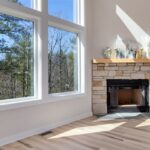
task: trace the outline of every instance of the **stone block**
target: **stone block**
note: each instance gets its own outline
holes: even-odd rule
[[[107,76],[106,79],[114,79],[114,76]]]
[[[118,63],[117,66],[126,67],[127,65],[127,63]]]
[[[118,77],[114,77],[114,79],[125,79],[127,77],[123,76],[116,76]]]
[[[141,69],[139,70],[144,71],[150,71],[150,66],[141,66]]]
[[[126,76],[122,79],[131,79],[131,76]]]
[[[100,87],[92,87],[92,90],[97,91],[106,91],[106,87],[102,86]]]
[[[130,75],[137,72],[138,71],[134,71],[125,70],[123,71],[123,75],[126,74],[130,74]]]
[[[104,63],[100,63],[96,65],[99,67],[102,67],[103,66],[104,68],[105,64]]]
[[[134,70],[134,66],[127,66],[125,67],[119,67],[119,71],[124,71],[128,70],[129,71],[133,71]]]
[[[107,68],[110,64],[109,63],[105,63],[105,65]]]
[[[104,67],[98,66],[97,69],[99,71],[103,71],[104,69]]]
[[[131,73],[131,78],[134,79],[145,79],[145,74],[143,73],[133,73],[132,75]]]
[[[103,87],[104,86],[107,86],[107,83],[105,78],[102,82]]]
[[[136,63],[136,66],[143,66],[143,63]]]
[[[127,63],[127,66],[135,66],[135,63]]]
[[[145,76],[146,79],[150,79],[150,73],[146,73]]]
[[[98,115],[107,114],[107,104],[105,103],[101,103],[103,104],[93,104],[93,113],[94,115]]]
[[[95,104],[101,104],[106,103],[107,100],[105,99],[94,98],[92,100],[94,105]]]
[[[118,67],[105,67],[104,70],[113,71],[118,70]]]
[[[92,98],[95,99],[107,99],[107,98],[106,94],[102,94],[100,95],[92,95]]]
[[[94,71],[93,74],[93,76],[107,76],[108,75],[108,71]]]
[[[123,75],[123,71],[116,71],[116,76],[122,76]]]
[[[144,66],[150,66],[150,63],[143,63]]]
[[[123,77],[131,77],[131,74],[125,73],[124,72]]]
[[[100,76],[100,71],[93,71],[93,76],[98,77]]]
[[[99,76],[92,76],[92,80],[103,80],[104,78],[105,77]]]
[[[92,66],[92,70],[96,71],[97,69],[97,64],[93,64]]]
[[[115,76],[116,75],[116,71],[109,71],[108,74],[108,76]]]
[[[109,66],[112,67],[113,65],[113,67],[118,65],[115,63],[110,63]]]
[[[139,66],[135,66],[134,69],[134,71],[140,71],[140,67]]]
[[[98,90],[94,90],[92,91],[93,95],[101,95],[102,94],[103,95],[108,93],[105,91],[99,91],[101,90],[96,91]]]
[[[94,80],[93,78],[92,85],[94,87],[98,87],[103,85],[103,81],[101,80]]]

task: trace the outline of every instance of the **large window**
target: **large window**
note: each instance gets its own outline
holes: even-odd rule
[[[77,59],[78,54],[78,50],[77,43],[78,35],[75,33],[70,32],[60,29],[53,27],[49,27],[48,32],[49,32],[48,45],[48,57],[49,67],[48,65],[49,71],[49,93],[59,93],[64,92],[77,91],[78,89],[78,57]]]
[[[49,14],[60,18],[62,19],[76,23],[77,21],[77,1],[79,0],[48,0],[48,8]]]
[[[7,99],[25,97],[33,96],[34,95],[33,80],[34,82],[33,76],[34,78],[34,70],[33,65],[34,67],[33,52],[33,35],[34,23],[31,21],[22,19],[8,15],[0,13],[0,100]]]
[[[83,5],[83,0],[0,0],[0,105],[12,103],[15,104],[23,101],[26,103],[35,100],[47,101],[63,99],[67,96],[69,98],[75,95],[81,94],[84,90],[84,83],[83,79],[84,73],[84,30],[84,26],[81,25],[81,21],[77,17],[82,18],[81,9],[79,5]]]

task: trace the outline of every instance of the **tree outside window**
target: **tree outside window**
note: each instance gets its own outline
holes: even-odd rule
[[[5,99],[18,98],[23,97],[34,96],[33,77],[34,67],[33,52],[33,37],[34,23],[31,21],[26,20],[11,16],[4,14],[1,13],[0,16],[0,100]]]

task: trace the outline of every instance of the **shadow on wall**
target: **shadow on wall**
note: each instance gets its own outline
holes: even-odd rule
[[[138,0],[140,1],[134,0],[130,1],[128,0],[124,1],[116,0],[109,1],[111,0],[95,0],[94,7],[94,24],[93,31],[94,35],[93,46],[94,51],[93,52],[93,56],[98,57],[102,56],[103,52],[102,50],[106,47],[116,48],[116,47],[120,46],[121,48],[124,47],[128,48],[130,47],[134,49],[142,49],[142,48],[146,51],[146,55],[149,56],[150,46],[150,28],[149,24],[150,24],[148,13],[150,14],[150,11],[148,7],[150,3],[150,1],[144,0]]]

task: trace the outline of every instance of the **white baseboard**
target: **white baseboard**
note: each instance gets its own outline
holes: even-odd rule
[[[59,127],[63,125],[68,124],[72,122],[92,116],[92,112],[88,112],[74,116],[63,121],[58,122],[50,125],[50,124],[43,127],[38,128],[28,131],[16,134],[2,139],[0,139],[0,146],[6,145],[7,144],[12,143],[25,138],[35,135],[48,131],[57,127]]]

